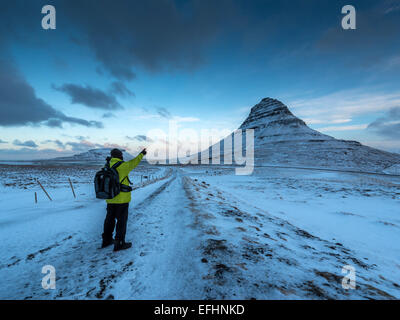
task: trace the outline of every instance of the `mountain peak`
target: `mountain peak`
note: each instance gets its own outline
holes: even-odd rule
[[[261,103],[273,103],[282,104],[282,105],[284,104],[280,101],[276,99],[269,97],[265,97],[267,98],[263,98],[260,102]]]
[[[255,139],[259,140],[259,143],[263,143],[283,141],[304,140],[326,140],[333,139],[332,137],[322,134],[308,127],[305,122],[294,115],[285,104],[278,100],[269,97],[263,99],[252,108],[249,115],[239,128],[243,130],[250,129],[254,129]]]
[[[267,97],[263,99],[256,105],[252,108],[248,117],[243,123],[239,129],[262,129],[268,126],[288,126],[297,127],[302,126],[306,127],[306,124],[300,119],[294,116],[290,111],[287,106],[280,101],[279,100]]]

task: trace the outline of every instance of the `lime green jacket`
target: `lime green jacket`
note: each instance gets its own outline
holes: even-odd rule
[[[139,164],[143,157],[143,153],[140,153],[137,157],[129,161],[127,161],[121,164],[117,169],[119,176],[120,182],[126,177],[127,177],[132,170]],[[118,204],[129,203],[131,200],[131,192],[120,192],[117,196],[112,199],[109,199],[105,201],[108,203],[114,204]],[[110,166],[112,166],[116,163],[123,160],[117,158],[111,158],[110,162]],[[129,186],[129,184],[128,179],[126,179],[121,183],[128,186]]]

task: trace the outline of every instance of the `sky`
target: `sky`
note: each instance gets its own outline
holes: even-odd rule
[[[284,102],[294,114],[302,119],[312,128],[340,139],[356,140],[366,145],[393,152],[400,152],[400,2],[395,0],[371,1],[296,0],[284,1],[230,0],[208,1],[159,0],[135,1],[16,0],[0,2],[0,160],[24,160],[49,158],[74,154],[98,147],[118,147],[134,153],[153,142],[148,133],[157,129],[168,133],[170,121],[178,122],[179,128],[196,130],[213,129],[231,131],[239,127],[253,106],[268,96]],[[349,4],[356,8],[356,30],[343,30],[342,25],[342,7]],[[56,29],[42,29],[42,6],[50,4],[56,8]]]

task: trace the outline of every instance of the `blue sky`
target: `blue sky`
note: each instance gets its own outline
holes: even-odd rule
[[[400,4],[396,1],[278,1],[130,1],[60,1],[15,1],[1,4],[0,77],[0,159],[35,159],[76,153],[95,147],[121,146],[134,153],[146,143],[135,137],[143,135],[155,127],[167,131],[169,119],[182,119],[181,128],[192,128],[196,130],[217,128],[231,130],[237,128],[246,117],[251,107],[265,97],[272,97],[282,101],[311,127],[341,139],[357,140],[367,145],[400,153]],[[50,3],[56,7],[57,30],[42,30],[41,25],[41,7]],[[357,13],[357,30],[342,30],[342,6],[353,3]]]

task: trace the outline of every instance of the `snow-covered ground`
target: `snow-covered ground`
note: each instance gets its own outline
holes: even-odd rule
[[[377,299],[400,298],[400,177],[327,171],[280,168],[256,168],[253,176],[235,176],[232,168],[199,166],[171,167],[139,166],[132,174],[132,180],[137,187],[133,193],[128,226],[127,239],[133,242],[133,249],[114,253],[111,248],[100,249],[102,227],[105,215],[105,202],[94,198],[92,179],[97,167],[73,166],[60,166],[48,168],[33,166],[4,166],[0,167],[0,299],[315,299]],[[46,264],[56,267],[56,290],[46,290],[41,287],[42,269]],[[356,289],[342,289],[342,268],[347,264],[356,269]],[[36,182],[38,177],[54,200],[49,201]],[[76,189],[77,199],[73,198],[68,182],[70,176]],[[38,204],[34,202],[34,191],[38,193]],[[139,178],[151,174],[151,179]]]

